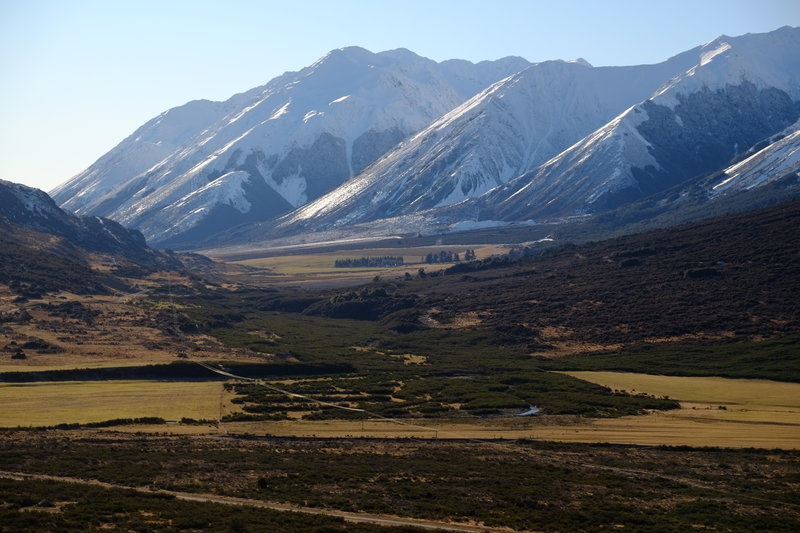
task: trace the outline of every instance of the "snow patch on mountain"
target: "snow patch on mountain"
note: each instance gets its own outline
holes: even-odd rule
[[[306,192],[306,181],[300,177],[301,169],[278,182],[271,175],[265,176],[265,182],[275,190],[293,206],[299,206],[305,204],[308,199]]]
[[[703,53],[700,57],[700,61],[699,65],[704,66],[708,64],[713,58],[722,53],[726,51],[731,49],[731,45],[726,42],[722,42],[715,48]]]
[[[780,139],[774,142],[740,162],[729,167],[724,171],[725,179],[713,187],[709,194],[713,197],[734,190],[748,190],[792,174],[797,175],[800,170],[800,120],[781,135]]]
[[[797,120],[800,111],[800,29],[781,29],[774,33],[719,38],[700,49],[697,64],[669,82],[649,99],[628,109],[613,120],[531,172],[487,194],[481,201],[484,218],[515,220],[602,211],[655,193],[723,167],[740,152],[764,138],[780,131]],[[792,166],[791,138],[775,148],[782,156],[780,165]],[[720,187],[761,183],[753,172],[748,178],[732,179]]]
[[[777,88],[786,92],[795,101],[800,100],[800,71],[796,68],[787,68],[787,65],[796,65],[800,48],[800,30],[786,26],[770,33],[748,34],[737,37],[722,36],[704,45],[699,63],[680,76],[665,85],[653,98],[653,102],[673,108],[679,104],[679,96],[697,92],[706,87],[736,86],[747,80],[759,89],[770,88]]]
[[[242,185],[250,179],[250,175],[243,171],[233,171],[220,176],[197,190],[192,192],[165,208],[162,215],[165,221],[170,223],[176,233],[188,230],[195,225],[207,215],[214,206],[224,205],[232,207],[241,213],[246,213],[250,211],[252,204],[246,197]]]

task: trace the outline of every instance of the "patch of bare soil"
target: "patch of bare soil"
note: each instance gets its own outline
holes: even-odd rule
[[[459,314],[452,317],[441,317],[441,309],[433,308],[419,319],[421,322],[428,327],[442,329],[461,329],[480,326],[484,321],[480,313],[472,311]]]

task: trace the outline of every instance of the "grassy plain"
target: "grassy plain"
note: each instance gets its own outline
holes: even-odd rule
[[[575,371],[564,373],[580,379],[615,389],[633,392],[642,392],[657,396],[664,396],[678,399],[682,402],[713,407],[723,406],[731,413],[743,413],[755,411],[762,413],[787,412],[796,413],[800,422],[800,384],[750,379],[731,379],[716,377],[681,377],[618,372],[593,372]]]
[[[338,420],[316,421],[291,421],[226,423],[225,428],[229,433],[248,434],[267,436],[344,438],[411,438],[436,439],[473,439],[477,440],[514,439],[584,443],[601,443],[652,446],[677,446],[778,449],[793,450],[800,449],[800,424],[788,422],[736,421],[723,418],[707,417],[708,413],[684,409],[677,411],[608,419],[567,418],[530,420],[523,423],[507,419],[459,421],[455,420],[433,421],[420,421],[420,427],[401,425],[383,420],[366,420],[363,425],[359,422]],[[152,426],[149,431],[158,431],[158,427]]]
[[[269,281],[274,284],[327,285],[335,286],[348,285],[367,282],[377,275],[387,278],[402,277],[407,272],[415,276],[419,268],[424,268],[428,271],[435,271],[452,266],[452,263],[442,264],[425,264],[425,256],[430,253],[437,253],[443,250],[459,253],[462,257],[467,248],[474,249],[478,259],[482,259],[508,251],[506,247],[497,245],[465,246],[442,245],[436,246],[405,248],[370,248],[287,255],[271,255],[235,261],[232,264],[268,270],[273,276]],[[403,256],[406,265],[398,267],[374,268],[338,268],[334,266],[335,261],[341,259],[367,257],[383,257],[386,256]]]
[[[549,429],[538,433],[541,438],[578,442],[603,442],[654,445],[668,444],[674,445],[779,448],[788,449],[800,449],[800,384],[758,380],[709,377],[683,377],[614,372],[566,372],[574,377],[618,390],[669,397],[680,400],[681,409],[635,417],[623,417],[612,420],[592,420],[580,425]]]
[[[668,395],[681,400],[682,409],[616,418],[587,418],[566,415],[531,417],[502,416],[423,419],[307,420],[285,420],[224,423],[224,431],[231,434],[309,438],[413,438],[432,439],[527,439],[569,442],[626,444],[656,446],[706,446],[735,448],[800,449],[800,384],[777,383],[760,380],[739,380],[719,378],[690,378],[608,373],[578,373],[576,377],[614,388],[659,395]],[[135,431],[164,432],[164,425],[134,427]],[[185,427],[168,427],[169,432],[185,432]],[[193,432],[215,432],[209,429],[196,428]]]
[[[72,382],[0,383],[0,427],[54,426],[59,424],[100,422],[116,419],[159,417],[169,421],[184,418],[217,420],[220,416],[229,412],[229,395],[220,382],[102,381],[98,382]]]
[[[260,435],[315,437],[331,437],[497,439],[525,439],[646,445],[748,447],[800,449],[800,384],[753,380],[658,376],[629,373],[599,372],[569,372],[574,377],[614,389],[657,396],[668,396],[680,401],[682,409],[649,413],[645,415],[594,419],[571,416],[516,417],[512,416],[463,419],[397,420],[298,420],[226,423],[226,429],[233,433],[250,433]]]

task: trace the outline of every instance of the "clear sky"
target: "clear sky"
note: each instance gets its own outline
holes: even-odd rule
[[[458,58],[476,61],[514,55],[533,61],[583,57],[595,65],[625,65],[657,62],[719,36],[770,31],[784,25],[800,26],[800,0],[449,0],[0,0],[0,178],[49,190],[84,169],[146,121],[167,109],[194,99],[222,100],[263,83],[288,70],[299,70],[334,49],[355,44],[375,52],[402,47],[435,60]]]

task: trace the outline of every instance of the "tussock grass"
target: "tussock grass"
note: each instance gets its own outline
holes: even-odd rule
[[[216,419],[220,416],[221,400],[226,406],[228,395],[220,382],[111,381],[107,382],[42,382],[18,384],[0,384],[0,427],[50,426],[73,423],[90,423],[122,418],[160,417],[169,420],[179,420],[184,417],[198,419]]]
[[[718,377],[691,377],[652,375],[639,373],[574,371],[564,373],[582,380],[602,385],[610,388],[632,392],[640,392],[661,397],[665,396],[684,402],[727,406],[731,409],[772,411],[776,410],[797,412],[800,424],[800,384],[750,379],[730,379]]]

